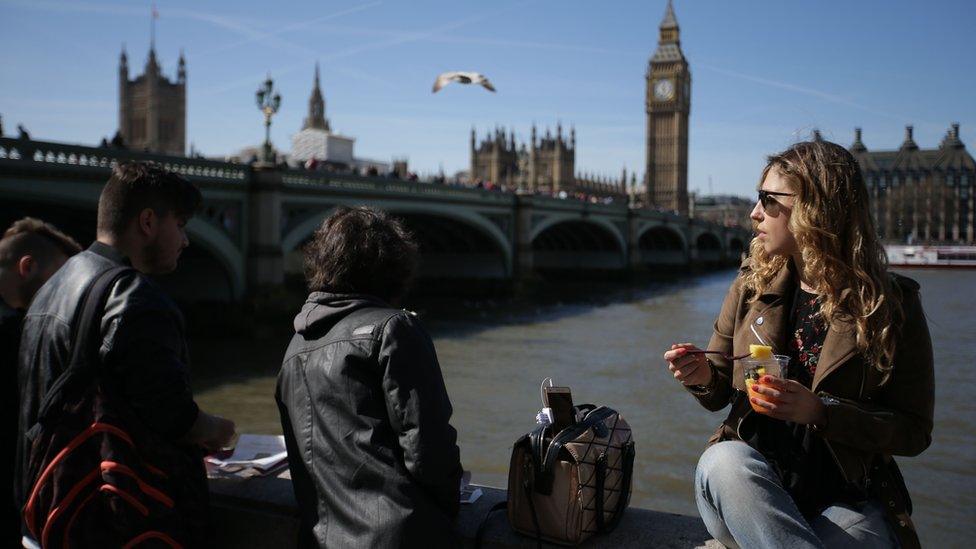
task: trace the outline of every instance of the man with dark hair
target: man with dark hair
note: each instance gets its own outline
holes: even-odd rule
[[[41,401],[68,365],[72,344],[72,327],[87,289],[99,275],[117,266],[132,266],[134,270],[122,275],[111,288],[101,321],[100,372],[117,388],[119,397],[148,431],[156,434],[167,448],[158,450],[184,455],[192,473],[181,482],[206,494],[206,481],[201,459],[203,450],[213,451],[228,445],[234,434],[234,422],[200,411],[193,398],[188,379],[188,358],[182,314],[171,300],[147,275],[173,272],[183,249],[188,245],[185,225],[202,200],[199,189],[184,179],[153,164],[132,162],[117,165],[102,191],[98,207],[98,227],[96,240],[87,250],[70,259],[36,294],[24,319],[24,331],[19,358],[19,380],[22,402],[19,424],[17,486],[17,502],[23,506],[34,478],[27,478],[29,451],[25,434],[35,425]],[[203,536],[202,531],[193,531],[190,536]],[[139,448],[148,453],[157,449]]]
[[[302,519],[302,545],[326,547],[457,547],[453,529],[458,510],[461,469],[455,431],[449,422],[452,410],[432,341],[414,314],[390,306],[402,298],[417,266],[417,245],[400,223],[379,211],[361,208],[341,208],[325,221],[305,250],[305,270],[311,293],[294,322],[297,331],[286,353],[278,379],[276,395],[289,457],[289,465]]]
[[[24,312],[37,290],[73,255],[81,251],[80,246],[71,238],[50,224],[37,219],[27,217],[13,223],[0,238],[0,369],[3,373],[7,388],[6,407],[4,421],[3,477],[10,482],[6,488],[2,534],[0,540],[7,546],[19,545],[21,538],[20,513],[13,497],[13,484],[19,401],[17,386],[17,357],[21,335],[21,328]]]
[[[7,305],[15,309],[26,309],[32,297],[43,284],[72,256],[80,252],[81,248],[77,242],[50,224],[35,218],[26,217],[12,224],[5,232],[0,240],[0,296]]]

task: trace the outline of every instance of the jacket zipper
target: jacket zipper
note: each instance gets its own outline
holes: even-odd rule
[[[844,469],[837,456],[829,441],[824,438],[822,438],[823,441],[830,454],[842,476],[847,484],[851,484],[849,477]]]
[[[825,443],[846,482],[851,483],[850,479],[841,465],[829,441],[825,438],[822,438]],[[841,399],[824,392],[821,392],[817,394],[822,398],[828,398],[838,403],[842,403],[853,406],[863,411],[856,403],[847,399]],[[861,459],[861,466],[865,482],[869,477],[868,466]],[[869,412],[869,415],[889,417],[894,414],[890,412],[877,412]]]

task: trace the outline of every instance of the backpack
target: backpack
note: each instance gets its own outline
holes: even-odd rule
[[[73,333],[70,364],[50,388],[40,406],[37,423],[28,431],[29,457],[27,473],[31,484],[22,516],[29,531],[41,547],[183,547],[203,540],[208,497],[202,452],[178,447],[147,428],[119,396],[110,376],[101,370],[98,350],[101,343],[100,320],[112,284],[132,268],[117,267],[97,275],[82,300]]]
[[[534,537],[540,545],[542,541],[565,545],[577,545],[595,534],[609,532],[619,523],[630,500],[635,449],[630,426],[615,410],[605,406],[582,405],[575,407],[578,416],[586,413],[579,422],[552,435],[550,425],[542,425],[519,439],[514,445],[509,469],[507,510],[510,525],[516,531]]]

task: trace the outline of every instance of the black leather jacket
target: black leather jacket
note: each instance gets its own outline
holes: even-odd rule
[[[458,487],[461,471],[455,430],[449,425],[452,409],[431,339],[413,315],[367,296],[312,293],[295,320],[296,333],[286,353],[278,379],[276,395],[289,456],[289,464],[303,523],[303,544],[332,548],[457,547],[453,530],[458,508]]]
[[[17,421],[19,410],[19,397],[17,391],[16,367],[23,312],[10,309],[0,299],[0,369],[4,386],[3,427],[2,478],[5,484],[2,493],[3,499],[0,508],[0,544],[7,547],[16,547],[21,540],[20,513],[15,502],[13,480],[14,476],[17,444]]]
[[[158,286],[145,276],[133,271],[116,282],[107,301],[101,327],[103,338],[100,350],[103,368],[113,376],[123,396],[149,428],[174,441],[183,436],[195,422],[198,411],[190,389],[187,370],[188,360],[183,317],[175,305]],[[118,251],[96,241],[89,249],[74,256],[42,286],[33,299],[24,320],[18,365],[18,379],[21,404],[18,431],[15,490],[18,503],[23,506],[30,479],[25,479],[28,457],[25,434],[35,424],[40,405],[47,391],[67,366],[71,357],[72,326],[85,291],[99,273],[128,262]]]

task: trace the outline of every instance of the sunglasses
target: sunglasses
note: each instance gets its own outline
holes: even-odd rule
[[[774,198],[776,196],[795,196],[795,193],[789,193],[768,191],[759,189],[758,192],[758,199],[764,210],[768,210],[771,208],[777,208],[783,205]]]

